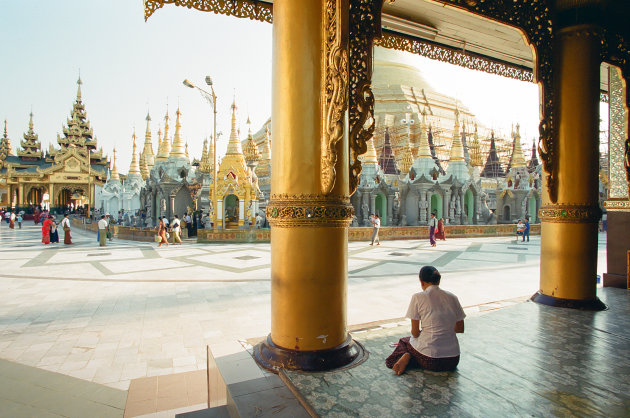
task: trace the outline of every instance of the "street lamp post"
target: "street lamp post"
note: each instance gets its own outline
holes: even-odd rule
[[[213,86],[213,82],[211,76],[206,76],[205,79],[206,84],[210,87],[210,92],[207,91],[195,85],[187,79],[182,82],[186,87],[195,88],[208,100],[213,107],[213,190],[212,194],[213,216],[213,229],[217,228],[218,213],[217,194],[217,128],[216,124],[217,114],[217,106],[216,102],[217,98]]]

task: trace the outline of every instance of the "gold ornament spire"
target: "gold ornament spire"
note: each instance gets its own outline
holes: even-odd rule
[[[455,123],[453,135],[453,139],[450,153],[450,157],[449,162],[461,161],[465,161],[463,146],[461,138],[460,130],[459,117],[459,111],[457,107],[455,110]]]
[[[413,163],[413,157],[410,142],[409,144],[404,145],[401,151],[402,153],[401,157],[398,163],[401,173],[402,174],[407,174],[409,171]]]
[[[181,113],[178,106],[176,113],[176,120],[175,131],[173,139],[172,149],[170,150],[169,157],[179,157],[186,158],[186,154],[185,145],[181,138],[180,129],[181,131],[181,125],[180,121]]]
[[[261,159],[261,155],[255,142],[252,134],[251,127],[251,123],[249,115],[247,120],[248,128],[248,134],[246,144],[244,150],[243,150],[245,158],[248,163],[256,163]]]
[[[164,121],[165,119],[164,134],[158,148],[158,154],[155,161],[166,161],[170,153],[170,141],[168,138],[169,125],[169,121],[168,106]]]
[[[270,132],[268,127],[266,127],[265,132],[265,138],[262,144],[261,155],[262,155],[261,160],[256,168],[255,172],[258,177],[263,177],[271,175],[271,141]]]
[[[231,131],[227,149],[226,155],[234,154],[235,155],[243,155],[241,144],[239,139],[239,135],[237,127],[236,114],[237,106],[236,106],[235,97],[233,103],[231,107],[232,108]]]
[[[153,167],[154,163],[155,157],[152,144],[150,125],[151,118],[148,112],[146,118],[146,126],[144,147],[141,154],[149,170]]]
[[[13,154],[11,146],[10,138],[8,137],[7,128],[7,121],[5,118],[4,125],[4,134],[3,136],[0,140],[0,160],[3,160],[8,156]]]
[[[128,174],[130,175],[135,174],[141,174],[138,159],[137,147],[136,138],[135,127],[132,135],[133,141],[132,161],[131,162]]]
[[[111,179],[120,179],[117,167],[117,151],[115,147],[113,150],[114,157],[113,160],[113,167],[110,176]]]
[[[204,173],[210,172],[209,171],[207,164],[208,151],[207,150],[208,143],[207,136],[204,140],[202,148],[202,153],[199,164],[199,171],[200,171]]]
[[[520,126],[517,122],[516,131],[511,134],[514,140],[513,145],[513,149],[511,159],[510,167],[517,168],[527,166],[524,158],[520,140],[521,139],[520,130]]]
[[[470,162],[471,166],[475,167],[479,167],[483,164],[481,156],[481,149],[478,134],[478,128],[475,122],[474,129],[474,133],[473,140],[470,147]]]
[[[23,134],[24,140],[20,142],[22,150],[18,150],[17,155],[24,158],[42,158],[43,154],[41,150],[41,144],[39,141],[38,136],[34,131],[33,118],[33,114],[31,111],[29,122],[29,127],[27,132]]]

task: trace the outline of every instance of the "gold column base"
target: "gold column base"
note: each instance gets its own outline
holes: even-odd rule
[[[273,343],[270,334],[265,340],[254,347],[254,358],[261,366],[270,371],[277,373],[280,369],[293,370],[299,370],[311,372],[318,372],[336,369],[336,370],[354,367],[364,362],[368,358],[369,354],[359,342],[355,341],[348,335],[345,341],[341,344],[335,347],[324,350],[300,351],[288,349],[280,347]]]
[[[536,302],[552,306],[592,310],[601,310],[607,308],[596,296],[598,221],[601,216],[601,211],[598,206],[576,205],[547,205],[540,208],[539,215],[542,221],[541,235],[546,238],[541,241],[541,270],[541,288],[531,299]]]

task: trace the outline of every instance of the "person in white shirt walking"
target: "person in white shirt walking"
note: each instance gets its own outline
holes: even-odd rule
[[[457,297],[452,293],[442,290],[439,286],[441,275],[434,266],[423,266],[419,273],[420,284],[423,291],[412,296],[406,316],[411,319],[411,337],[405,337],[400,339],[394,351],[386,360],[386,366],[394,370],[396,375],[402,375],[408,366],[419,367],[423,369],[434,371],[451,371],[456,368],[460,358],[460,349],[456,333],[463,333],[465,314]]]
[[[101,218],[98,223],[99,241],[99,245],[102,246],[106,246],[107,236],[107,231],[108,223],[105,215],[102,215]]]
[[[373,225],[373,229],[370,246],[371,244],[372,246],[376,240],[378,246],[379,244],[380,246],[380,241],[378,235],[380,227],[381,222],[379,216],[375,214],[374,214],[372,215],[371,216],[371,221]]]
[[[436,238],[435,234],[437,229],[438,223],[435,213],[431,213],[429,223],[430,231],[429,229],[430,238],[430,242],[431,246],[435,247],[436,245]]]
[[[65,245],[69,245],[73,244],[71,240],[71,233],[70,222],[68,213],[66,213],[61,223],[62,228],[64,232],[64,243]]]

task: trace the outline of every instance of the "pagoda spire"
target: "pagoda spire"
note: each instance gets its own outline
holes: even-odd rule
[[[3,136],[0,140],[0,160],[4,160],[7,156],[12,155],[13,155],[10,139],[8,136],[7,129],[7,121],[5,118],[4,125],[4,132]]]
[[[117,167],[117,151],[115,147],[113,150],[114,157],[113,160],[113,167],[111,171],[110,178],[110,179],[115,180],[119,180],[120,178]]]
[[[165,122],[164,129],[164,134],[158,148],[158,154],[155,161],[166,161],[170,153],[170,142],[168,138],[169,122],[168,105],[166,114],[164,118]]]
[[[512,154],[508,168],[508,170],[512,168],[516,168],[525,167],[526,163],[524,158],[520,140],[521,139],[520,130],[520,125],[517,123],[515,132],[512,132],[513,141]]]
[[[501,177],[502,173],[500,162],[498,157],[494,135],[494,131],[491,131],[490,148],[486,162],[484,167],[480,175],[483,177],[492,178]]]
[[[480,167],[482,164],[480,144],[478,134],[478,128],[475,122],[474,129],[474,133],[473,140],[470,147],[470,155],[471,153],[470,160],[471,166],[476,167]]]
[[[386,127],[384,142],[380,157],[378,161],[380,166],[383,170],[384,174],[400,174],[400,170],[397,166],[393,151],[391,147],[389,130]]]
[[[81,103],[82,99],[81,85],[83,84],[81,79],[79,75],[79,77],[77,81],[77,90],[76,101],[77,103]]]
[[[451,148],[450,153],[449,164],[453,162],[460,161],[465,161],[463,146],[460,131],[459,115],[459,111],[456,107],[455,112],[455,124],[453,134],[453,139]]]
[[[527,164],[528,171],[531,172],[535,171],[536,167],[540,164],[539,163],[537,156],[536,144],[535,139],[532,144],[532,150],[531,157]]]
[[[378,160],[376,150],[374,143],[374,138],[373,136],[366,142],[367,148],[367,149],[366,153],[362,155],[362,164],[366,165],[367,164],[378,164]]]
[[[241,145],[239,138],[239,134],[237,128],[236,112],[237,108],[235,97],[231,106],[232,111],[231,126],[231,131],[227,149],[226,155],[233,154],[238,155],[242,155],[243,153]]]
[[[41,159],[42,157],[41,145],[38,139],[38,135],[34,133],[33,124],[33,114],[34,113],[30,112],[29,127],[27,132],[22,135],[24,139],[21,143],[22,150],[18,150],[17,155],[21,158],[26,160],[37,159]]]
[[[140,153],[139,163],[140,167],[140,172],[143,180],[145,180],[149,177],[150,173],[150,171],[146,163],[145,157],[143,153]]]
[[[180,134],[181,126],[180,120],[181,114],[180,110],[178,106],[176,113],[176,118],[175,131],[173,139],[172,147],[169,154],[169,157],[180,158],[186,158],[186,154],[185,145],[181,138],[181,132]]]
[[[146,164],[149,170],[153,167],[155,159],[153,148],[151,135],[150,124],[151,118],[148,112],[146,118],[146,126],[144,147],[141,155],[144,157],[145,164]]]
[[[247,121],[248,129],[248,133],[245,147],[243,151],[245,159],[248,165],[256,166],[261,157],[261,154],[258,149],[253,137],[251,129],[251,121],[248,115]]]
[[[133,139],[132,158],[129,170],[128,175],[139,175],[141,174],[138,160],[138,156],[136,138],[135,127],[133,133],[132,137]]]

